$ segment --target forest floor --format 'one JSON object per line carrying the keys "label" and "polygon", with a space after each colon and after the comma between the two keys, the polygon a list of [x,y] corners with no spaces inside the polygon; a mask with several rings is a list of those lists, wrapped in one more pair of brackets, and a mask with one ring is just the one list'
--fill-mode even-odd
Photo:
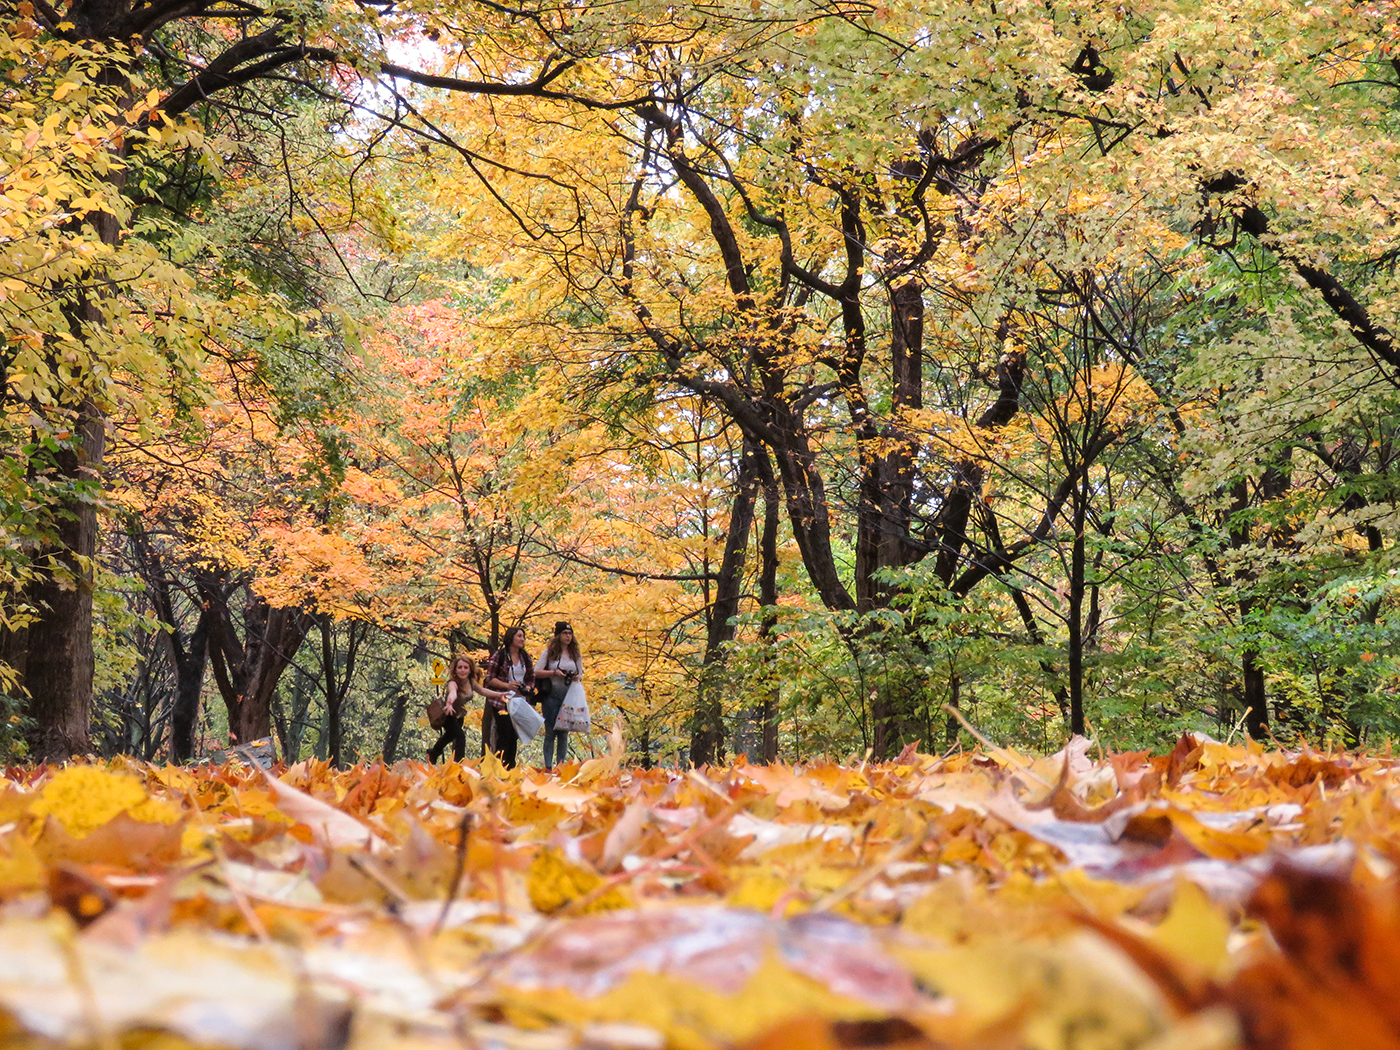
{"label": "forest floor", "polygon": [[1053,757],[1027,756],[996,748],[941,757],[907,751],[892,763],[715,766],[696,771],[629,768],[617,733],[603,757],[566,765],[560,774],[503,769],[493,760],[435,767],[412,761],[335,771],[318,762],[265,772],[239,765],[163,768],[130,761],[10,770],[0,790],[0,1046],[302,1050],[438,1047],[629,1050],[920,1048],[1015,1050],[1400,1048],[1400,777],[1390,756],[1267,750],[1184,737],[1169,755],[1103,754],[1079,738]]}

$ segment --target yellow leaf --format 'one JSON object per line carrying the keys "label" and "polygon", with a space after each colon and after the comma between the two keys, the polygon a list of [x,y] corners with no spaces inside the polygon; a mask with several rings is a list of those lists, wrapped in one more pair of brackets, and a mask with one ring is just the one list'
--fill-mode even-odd
{"label": "yellow leaf", "polygon": [[1177,885],[1172,904],[1165,918],[1149,933],[1149,939],[1174,956],[1200,968],[1211,976],[1220,976],[1228,957],[1227,943],[1231,923],[1218,907],[1213,904],[1203,889],[1192,881],[1180,880]]}
{"label": "yellow leaf", "polygon": [[583,1021],[628,1023],[659,1031],[673,1050],[711,1050],[714,1046],[748,1039],[796,1014],[812,1012],[825,1017],[856,1019],[880,1017],[880,1010],[830,990],[817,981],[791,970],[770,952],[737,992],[721,991],[687,976],[634,970],[624,981],[600,995],[586,998],[552,986],[529,992],[510,989],[503,994],[504,1005],[550,1020],[558,1020],[573,1025]]}
{"label": "yellow leaf", "polygon": [[34,849],[22,835],[12,834],[0,842],[0,895],[7,895],[19,891],[39,888],[45,877],[45,871]]}
{"label": "yellow leaf", "polygon": [[79,837],[108,822],[118,814],[139,805],[147,798],[143,783],[132,775],[112,772],[85,765],[76,765],[58,771],[44,784],[39,797],[29,809],[36,816],[52,815],[71,836]]}
{"label": "yellow leaf", "polygon": [[617,888],[602,889],[604,881],[601,876],[567,860],[556,847],[543,847],[535,855],[528,872],[528,892],[532,905],[541,913],[550,914],[581,901],[574,910],[581,914],[614,910],[630,906],[628,898]]}

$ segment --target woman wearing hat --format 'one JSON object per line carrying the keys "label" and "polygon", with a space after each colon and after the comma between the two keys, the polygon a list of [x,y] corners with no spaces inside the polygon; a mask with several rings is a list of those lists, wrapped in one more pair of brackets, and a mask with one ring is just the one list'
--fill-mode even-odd
{"label": "woman wearing hat", "polygon": [[535,677],[550,681],[550,695],[543,701],[541,709],[545,720],[544,749],[545,769],[549,770],[565,759],[567,750],[567,731],[555,730],[555,724],[569,686],[574,679],[583,676],[580,652],[571,624],[559,620],[555,625],[553,637],[535,665]]}

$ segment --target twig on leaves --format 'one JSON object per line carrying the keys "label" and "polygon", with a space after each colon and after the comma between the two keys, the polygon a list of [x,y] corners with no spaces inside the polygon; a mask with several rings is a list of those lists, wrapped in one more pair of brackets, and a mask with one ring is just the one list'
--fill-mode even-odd
{"label": "twig on leaves", "polygon": [[1019,772],[1048,789],[1053,790],[1054,786],[1034,772],[1027,761],[1014,753],[995,744],[972,726],[959,710],[946,702],[942,707],[943,711],[958,721],[963,728],[994,757],[999,758],[1008,765],[1015,767]]}
{"label": "twig on leaves", "polygon": [[[692,826],[684,835],[634,869],[620,872],[606,878],[591,891],[569,902],[557,914],[566,915],[580,912],[615,888],[656,870],[662,862],[688,849],[698,858],[713,864],[695,843],[708,832],[728,822],[745,805],[742,799],[731,800],[726,797],[726,807],[705,823]],[[705,779],[691,772],[701,781]]]}
{"label": "twig on leaves", "polygon": [[346,856],[350,865],[385,891],[393,900],[396,908],[400,908],[410,902],[410,896],[393,880],[378,867],[370,858],[350,854]]}
{"label": "twig on leaves", "polygon": [[456,899],[466,868],[469,836],[472,824],[472,813],[468,811],[463,814],[459,824],[454,870],[451,882],[440,913],[432,931],[434,936],[441,931],[447,919],[452,905]]}
{"label": "twig on leaves", "polygon": [[209,848],[213,855],[222,879],[242,917],[258,940],[264,943],[269,943],[271,938],[264,924],[249,900],[239,887],[231,871],[230,862],[216,832],[210,828],[197,801],[190,792],[185,792],[186,796],[206,837]]}
{"label": "twig on leaves", "polygon": [[71,932],[55,938],[62,953],[70,981],[76,987],[82,1006],[82,1011],[96,1050],[119,1050],[119,1044],[110,1026],[103,1016],[97,1002],[95,992],[82,956],[77,936]]}
{"label": "twig on leaves", "polygon": [[879,864],[864,869],[851,879],[812,904],[809,910],[815,912],[825,912],[841,902],[853,896],[884,875],[891,866],[901,861],[922,844],[925,839],[911,837],[896,845]]}

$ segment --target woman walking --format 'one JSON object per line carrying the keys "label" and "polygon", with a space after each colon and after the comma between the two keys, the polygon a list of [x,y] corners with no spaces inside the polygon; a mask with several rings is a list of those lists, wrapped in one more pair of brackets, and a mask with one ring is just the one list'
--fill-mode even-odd
{"label": "woman walking", "polygon": [[580,650],[571,625],[563,620],[555,623],[553,638],[541,654],[536,666],[535,676],[549,679],[551,690],[541,707],[545,719],[544,758],[546,770],[553,769],[556,764],[564,761],[567,751],[567,731],[555,730],[555,724],[569,685],[583,673]]}
{"label": "woman walking", "polygon": [[[487,686],[507,693],[514,692],[528,699],[535,684],[534,669],[525,650],[525,633],[523,627],[515,626],[506,631],[502,645],[488,662],[485,681]],[[513,768],[516,762],[518,736],[506,708],[506,703],[503,698],[497,707],[488,702],[487,709],[483,712],[482,739],[483,756],[488,749],[497,754],[506,768]]]}
{"label": "woman walking", "polygon": [[483,688],[477,681],[477,669],[473,660],[466,656],[458,656],[452,660],[451,675],[446,687],[444,711],[446,716],[438,739],[428,752],[429,759],[436,764],[450,741],[454,760],[459,762],[464,758],[466,743],[464,724],[467,703],[474,692],[486,698],[487,704],[499,703],[504,706],[503,694]]}

